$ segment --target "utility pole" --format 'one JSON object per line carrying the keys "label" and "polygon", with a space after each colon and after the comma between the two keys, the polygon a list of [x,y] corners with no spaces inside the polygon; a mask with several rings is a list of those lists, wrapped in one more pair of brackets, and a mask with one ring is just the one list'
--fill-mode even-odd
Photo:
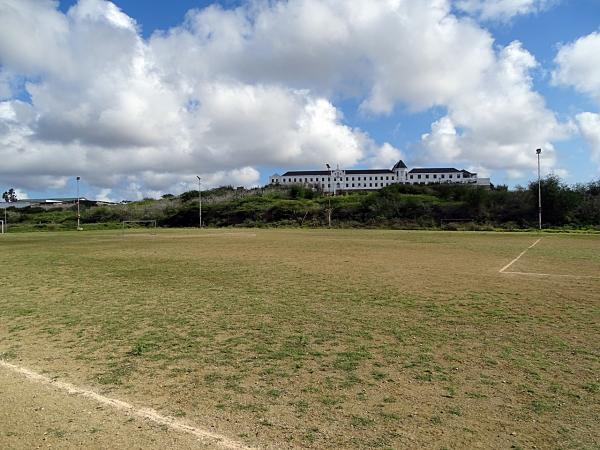
{"label": "utility pole", "polygon": [[80,231],[80,190],[79,188],[80,176],[78,176],[76,177],[77,185],[77,230]]}
{"label": "utility pole", "polygon": [[333,183],[332,173],[332,169],[328,163],[326,163],[326,166],[329,171],[329,183],[328,210],[328,227],[331,228],[331,218],[332,214],[331,201],[331,187]]}
{"label": "utility pole", "polygon": [[537,149],[536,149],[538,168],[538,222],[539,230],[543,229],[542,228],[542,215],[541,192],[541,182],[540,159],[540,155],[543,149],[539,148]]}
{"label": "utility pole", "polygon": [[202,207],[201,188],[201,178],[200,176],[196,176],[198,180],[198,190],[199,210],[199,228],[202,228]]}

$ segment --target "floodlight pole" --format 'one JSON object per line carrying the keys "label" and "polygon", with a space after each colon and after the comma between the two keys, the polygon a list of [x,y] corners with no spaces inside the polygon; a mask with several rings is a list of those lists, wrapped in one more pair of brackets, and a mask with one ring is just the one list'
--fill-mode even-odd
{"label": "floodlight pole", "polygon": [[79,188],[80,176],[78,176],[76,177],[77,185],[77,229],[79,232],[80,228],[80,192]]}
{"label": "floodlight pole", "polygon": [[4,225],[3,223],[4,232],[8,232],[7,215],[7,209],[5,206],[4,211]]}
{"label": "floodlight pole", "polygon": [[333,183],[332,173],[332,169],[328,163],[326,163],[326,166],[329,171],[329,186],[328,207],[328,227],[331,228],[331,218],[332,214],[331,203],[331,187]]}
{"label": "floodlight pole", "polygon": [[542,151],[541,148],[537,148],[539,149],[536,149],[538,168],[538,222],[539,230],[543,229],[542,228],[542,215],[541,192],[541,182],[540,159],[540,155]]}
{"label": "floodlight pole", "polygon": [[201,178],[200,176],[196,176],[198,180],[198,190],[199,210],[199,228],[202,228],[202,208],[201,189]]}

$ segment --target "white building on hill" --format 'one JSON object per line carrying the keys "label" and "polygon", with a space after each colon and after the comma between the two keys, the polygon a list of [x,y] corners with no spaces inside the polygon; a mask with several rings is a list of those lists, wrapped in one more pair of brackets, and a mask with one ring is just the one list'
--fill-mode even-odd
{"label": "white building on hill", "polygon": [[315,186],[326,192],[355,191],[376,190],[391,184],[417,184],[450,183],[471,184],[481,186],[490,186],[490,178],[479,178],[476,173],[450,168],[417,168],[409,170],[401,159],[390,169],[351,169],[347,170],[335,169],[318,171],[288,171],[282,175],[276,174],[269,177],[269,184]]}

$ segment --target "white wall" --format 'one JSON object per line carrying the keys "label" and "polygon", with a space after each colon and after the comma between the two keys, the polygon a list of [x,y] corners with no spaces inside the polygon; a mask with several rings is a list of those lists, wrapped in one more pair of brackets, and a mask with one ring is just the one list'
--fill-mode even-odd
{"label": "white wall", "polygon": [[[373,173],[366,173],[348,174],[344,171],[334,171],[338,176],[322,175],[283,176],[275,175],[269,177],[269,184],[294,185],[292,184],[318,185],[324,192],[333,192],[334,188],[331,180],[335,177],[336,190],[374,190],[395,183],[423,184],[434,183],[477,183],[477,177],[469,178],[464,178],[464,174],[459,172],[445,173],[431,173],[409,174],[406,169],[401,169],[394,173],[386,172],[371,174]],[[421,178],[417,178],[420,174]],[[425,177],[429,174],[429,178]]]}

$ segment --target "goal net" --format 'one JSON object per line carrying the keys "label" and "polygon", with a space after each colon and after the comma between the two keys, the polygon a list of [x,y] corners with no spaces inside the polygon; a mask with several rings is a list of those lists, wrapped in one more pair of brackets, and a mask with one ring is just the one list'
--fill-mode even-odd
{"label": "goal net", "polygon": [[156,220],[128,220],[122,222],[122,229],[124,234],[126,230],[133,229],[150,229],[155,232],[157,224]]}

